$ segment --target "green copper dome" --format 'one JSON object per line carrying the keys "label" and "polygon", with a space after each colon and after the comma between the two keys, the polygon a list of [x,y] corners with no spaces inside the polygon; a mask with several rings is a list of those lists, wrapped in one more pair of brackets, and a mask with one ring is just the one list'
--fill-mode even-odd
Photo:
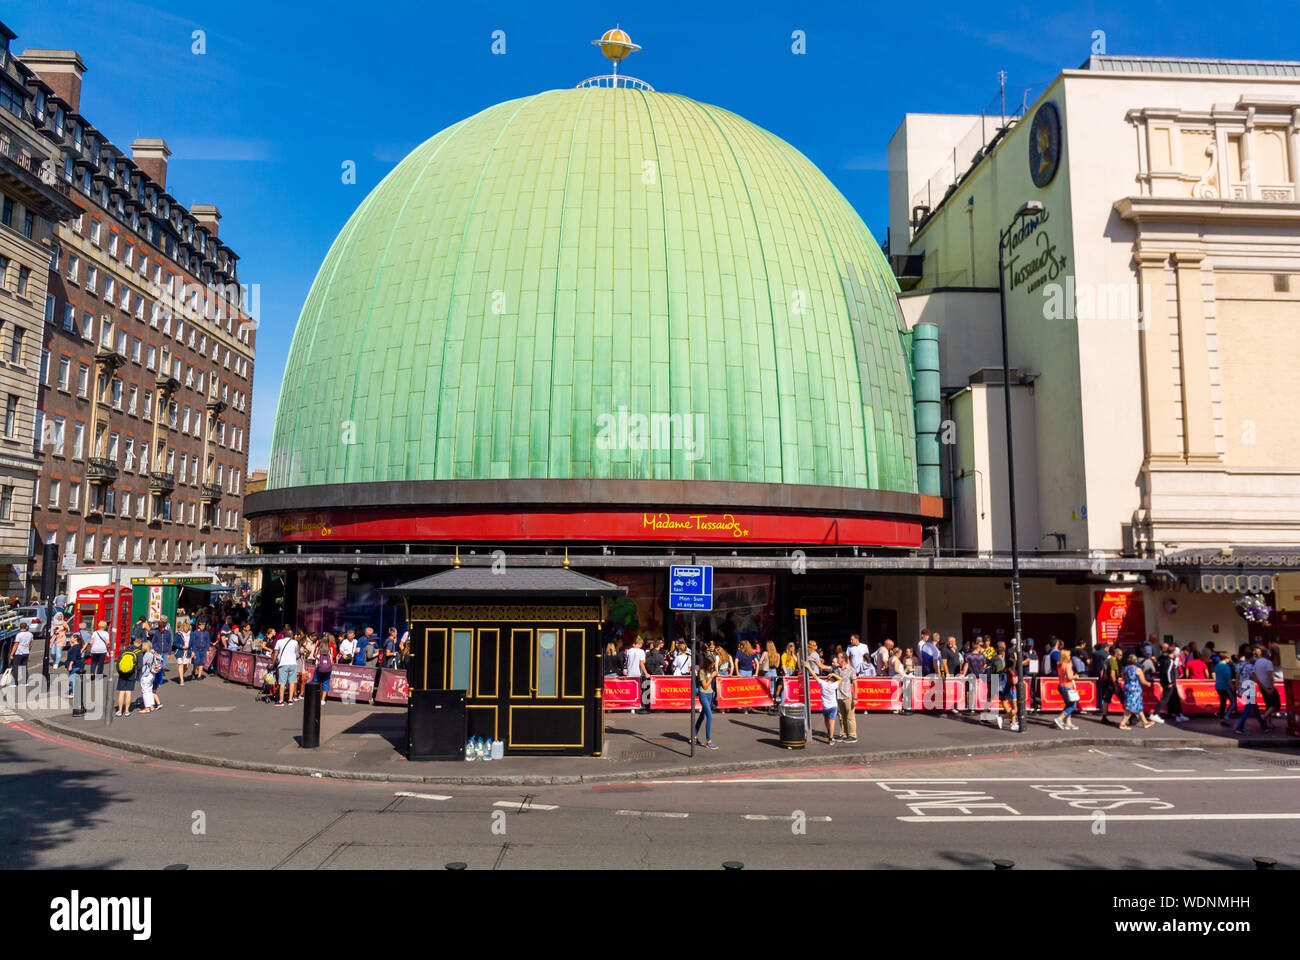
{"label": "green copper dome", "polygon": [[[915,444],[909,352],[892,274],[863,221],[820,171],[795,148],[736,115],[680,96],[626,88],[552,90],[494,106],[435,135],[412,152],[366,198],[338,235],[311,287],[290,348],[274,431],[269,488],[368,481],[512,478],[615,478],[773,482],[916,492]],[[635,431],[636,415],[671,417],[656,443]]]}

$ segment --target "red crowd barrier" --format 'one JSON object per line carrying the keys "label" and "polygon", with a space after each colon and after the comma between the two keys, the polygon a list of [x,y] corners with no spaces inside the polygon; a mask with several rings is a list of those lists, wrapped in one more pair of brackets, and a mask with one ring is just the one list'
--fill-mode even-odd
{"label": "red crowd barrier", "polygon": [[[650,709],[655,710],[690,710],[691,676],[652,676],[650,680]],[[696,708],[698,709],[699,701],[696,697]]]}
{"label": "red crowd barrier", "polygon": [[716,704],[719,709],[766,708],[773,706],[774,702],[769,692],[769,680],[764,677],[719,676],[715,680]]}
{"label": "red crowd barrier", "polygon": [[606,677],[603,682],[603,692],[602,697],[603,707],[606,711],[617,710],[631,710],[638,709],[641,705],[640,681],[634,678],[614,678]]}

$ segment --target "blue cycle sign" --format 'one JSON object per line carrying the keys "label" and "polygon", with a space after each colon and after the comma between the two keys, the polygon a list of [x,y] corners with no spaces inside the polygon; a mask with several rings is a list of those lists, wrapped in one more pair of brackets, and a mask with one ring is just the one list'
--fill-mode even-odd
{"label": "blue cycle sign", "polygon": [[712,611],[712,587],[713,571],[711,566],[670,566],[669,591],[669,609],[674,610],[683,610]]}

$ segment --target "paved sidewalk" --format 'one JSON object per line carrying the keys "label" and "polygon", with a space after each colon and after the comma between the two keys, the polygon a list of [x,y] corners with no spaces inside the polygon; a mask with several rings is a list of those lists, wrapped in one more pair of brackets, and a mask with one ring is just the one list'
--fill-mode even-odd
{"label": "paved sidewalk", "polygon": [[[1124,732],[1086,715],[1078,718],[1079,731],[1060,731],[1047,719],[1032,718],[1025,734],[1001,730],[964,716],[859,714],[857,745],[830,745],[818,739],[802,750],[785,750],[777,744],[778,719],[763,712],[716,714],[713,735],[717,751],[698,747],[691,759],[685,713],[608,713],[604,757],[512,757],[484,763],[408,761],[404,756],[405,708],[327,702],[322,712],[321,747],[301,749],[302,703],[281,707],[260,702],[253,689],[214,677],[181,686],[172,679],[158,690],[164,708],[158,713],[105,720],[72,717],[70,710],[22,711],[23,719],[70,736],[170,760],[251,770],[337,778],[435,783],[546,784],[679,777],[794,766],[876,762],[949,756],[964,757],[1071,746],[1270,747],[1300,746],[1300,740],[1288,739],[1280,722],[1272,735],[1259,736],[1254,721],[1243,738],[1209,718]],[[821,737],[822,718],[814,716],[814,732]]]}

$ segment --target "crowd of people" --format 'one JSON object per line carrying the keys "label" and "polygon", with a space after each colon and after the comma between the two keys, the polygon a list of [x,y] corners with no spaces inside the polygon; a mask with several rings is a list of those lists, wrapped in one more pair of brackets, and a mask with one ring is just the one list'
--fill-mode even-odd
{"label": "crowd of people", "polygon": [[[392,626],[382,638],[370,626],[338,632],[308,633],[288,627],[255,632],[247,620],[248,608],[236,603],[204,608],[187,613],[178,609],[174,628],[168,617],[138,618],[113,659],[113,640],[105,620],[93,625],[87,619],[75,630],[62,608],[55,613],[49,636],[51,670],[66,669],[71,680],[68,699],[75,700],[77,685],[87,677],[102,677],[111,669],[115,676],[115,717],[152,713],[164,707],[158,689],[170,681],[168,670],[174,665],[177,686],[209,677],[218,649],[271,657],[266,688],[271,702],[280,706],[302,700],[306,683],[315,680],[322,684],[322,703],[329,690],[334,664],[398,668],[405,667],[409,648],[409,632],[400,636]],[[33,634],[28,623],[23,623],[9,646],[15,683],[27,684]],[[304,662],[313,663],[310,677],[302,672]]]}
{"label": "crowd of people", "polygon": [[[700,745],[715,748],[711,736],[718,677],[747,676],[767,679],[776,714],[781,704],[784,678],[806,675],[819,685],[827,743],[856,743],[856,677],[899,677],[902,696],[893,713],[913,713],[913,685],[907,681],[917,678],[961,678],[966,684],[964,703],[946,702],[939,707],[975,716],[977,682],[984,681],[995,709],[985,712],[984,721],[1018,732],[1033,714],[1042,714],[1041,685],[1053,683],[1065,707],[1048,720],[1061,730],[1080,730],[1074,721],[1080,704],[1079,678],[1096,680],[1099,722],[1109,725],[1114,697],[1123,704],[1118,729],[1187,722],[1176,681],[1180,679],[1213,680],[1219,700],[1218,720],[1226,726],[1237,715],[1236,733],[1242,734],[1250,717],[1258,721],[1261,732],[1271,732],[1280,710],[1281,673],[1277,651],[1265,645],[1243,644],[1235,654],[1216,649],[1215,643],[1178,645],[1153,636],[1127,651],[1118,644],[1072,645],[1053,637],[1040,647],[1034,639],[1025,640],[1018,665],[1005,640],[983,635],[964,641],[926,629],[915,647],[898,645],[889,637],[870,650],[858,634],[825,652],[811,639],[802,662],[792,641],[779,653],[775,644],[738,640],[733,650],[713,637],[700,644],[698,669],[693,670],[690,644],[631,636],[622,647],[608,642],[601,662],[604,676],[641,679],[644,690],[652,676],[693,676],[701,713],[693,734]],[[1144,691],[1156,683],[1161,691],[1157,707],[1148,714],[1144,707]],[[947,684],[931,688],[946,696]],[[1235,710],[1239,698],[1245,709]]]}

